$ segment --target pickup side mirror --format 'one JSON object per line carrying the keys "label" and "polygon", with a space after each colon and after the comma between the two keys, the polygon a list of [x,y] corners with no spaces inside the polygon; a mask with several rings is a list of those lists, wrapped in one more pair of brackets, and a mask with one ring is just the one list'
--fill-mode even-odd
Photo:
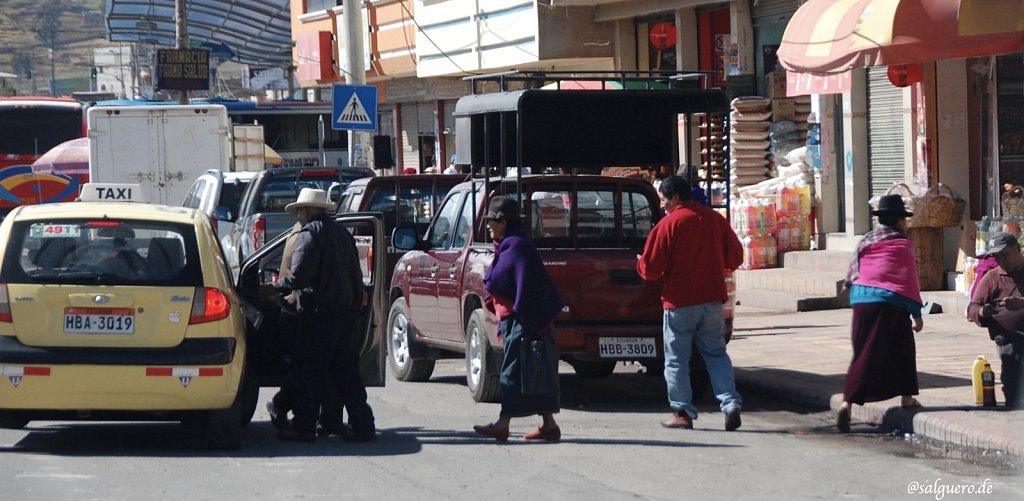
{"label": "pickup side mirror", "polygon": [[399,226],[393,229],[391,243],[397,249],[407,251],[417,249],[420,240],[417,230],[415,226]]}
{"label": "pickup side mirror", "polygon": [[232,222],[234,218],[230,207],[223,205],[219,205],[214,208],[213,214],[213,218],[220,221]]}

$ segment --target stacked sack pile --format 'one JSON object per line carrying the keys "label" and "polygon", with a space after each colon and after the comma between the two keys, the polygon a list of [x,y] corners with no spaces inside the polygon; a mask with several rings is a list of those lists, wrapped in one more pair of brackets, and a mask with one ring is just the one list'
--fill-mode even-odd
{"label": "stacked sack pile", "polygon": [[[813,176],[806,162],[806,146],[801,146],[776,159],[778,176],[737,190],[741,199],[734,204],[737,209],[745,207],[771,205],[771,209],[765,209],[765,213],[772,224],[762,225],[754,231],[747,219],[734,217],[734,229],[739,233],[755,234],[765,232],[774,238],[775,254],[800,250],[809,250],[812,234]],[[752,242],[756,257],[761,247],[768,245],[768,239],[762,236],[759,241],[755,238]],[[759,265],[755,258],[750,269],[756,269]],[[773,266],[766,260],[763,267]]]}
{"label": "stacked sack pile", "polygon": [[811,111],[810,96],[802,96],[794,98],[780,98],[771,100],[773,122],[770,130],[771,152],[776,158],[785,156],[791,151],[805,145],[809,128],[808,116]]}
{"label": "stacked sack pile", "polygon": [[739,97],[732,100],[730,139],[730,174],[731,188],[734,194],[740,188],[753,185],[765,180],[769,174],[769,160],[767,159],[771,122],[768,121],[772,113],[770,109],[771,101],[766,98],[755,96]]}

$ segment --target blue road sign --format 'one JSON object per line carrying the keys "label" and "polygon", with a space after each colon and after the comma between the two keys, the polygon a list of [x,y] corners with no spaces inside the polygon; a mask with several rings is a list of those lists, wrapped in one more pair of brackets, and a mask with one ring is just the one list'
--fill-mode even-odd
{"label": "blue road sign", "polygon": [[332,130],[365,130],[372,131],[376,130],[377,120],[377,86],[333,84],[332,101]]}

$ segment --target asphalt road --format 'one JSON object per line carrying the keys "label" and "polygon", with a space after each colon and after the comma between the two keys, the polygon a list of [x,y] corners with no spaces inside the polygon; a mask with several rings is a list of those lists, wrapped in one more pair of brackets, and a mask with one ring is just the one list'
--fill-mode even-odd
{"label": "asphalt road", "polygon": [[[747,395],[741,430],[726,433],[715,402],[705,401],[694,431],[662,429],[657,422],[666,416],[663,381],[638,374],[639,366],[620,365],[616,374],[600,381],[577,378],[566,365],[562,370],[563,411],[557,416],[564,436],[560,443],[524,442],[521,435],[537,426],[539,418],[513,419],[513,438],[505,445],[473,434],[471,425],[488,423],[497,416],[499,405],[473,403],[463,382],[464,369],[461,361],[442,361],[431,383],[401,383],[390,379],[388,387],[369,390],[380,433],[378,442],[354,444],[331,438],[313,444],[279,442],[262,406],[244,436],[241,451],[208,451],[180,425],[164,423],[32,423],[25,430],[0,430],[0,499],[34,500],[147,499],[201,500],[248,499],[645,499],[728,498],[751,499],[1024,499],[1024,470],[1022,466],[933,449],[906,438],[866,433],[838,435],[829,414]],[[273,393],[264,389],[263,401]]]}

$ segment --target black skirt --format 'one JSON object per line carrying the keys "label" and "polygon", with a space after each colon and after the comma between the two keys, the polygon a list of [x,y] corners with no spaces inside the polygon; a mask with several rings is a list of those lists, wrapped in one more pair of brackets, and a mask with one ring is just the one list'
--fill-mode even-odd
{"label": "black skirt", "polygon": [[919,394],[916,364],[916,348],[910,315],[905,309],[886,303],[853,304],[852,335],[853,357],[847,373],[844,389],[844,401],[856,404],[886,400],[898,396]]}

